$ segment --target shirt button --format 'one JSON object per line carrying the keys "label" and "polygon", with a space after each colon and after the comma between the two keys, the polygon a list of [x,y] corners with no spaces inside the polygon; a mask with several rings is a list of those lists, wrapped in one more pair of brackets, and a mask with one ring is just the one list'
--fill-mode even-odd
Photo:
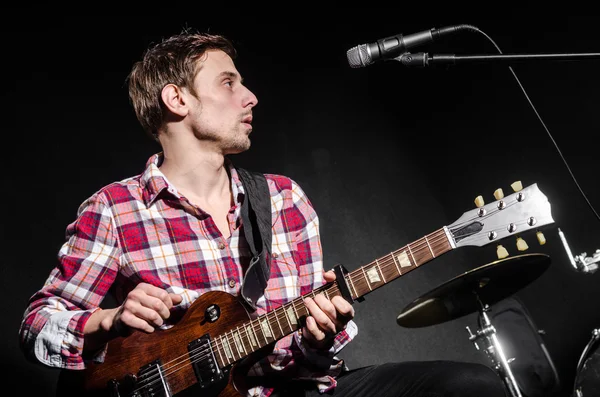
{"label": "shirt button", "polygon": [[275,252],[272,253],[272,258],[277,258],[278,256],[279,255]]}
{"label": "shirt button", "polygon": [[236,284],[236,281],[234,279],[230,279],[228,283],[228,284],[230,288],[234,288]]}
{"label": "shirt button", "polygon": [[221,242],[218,244],[218,248],[222,250],[223,249],[225,248],[225,244]]}

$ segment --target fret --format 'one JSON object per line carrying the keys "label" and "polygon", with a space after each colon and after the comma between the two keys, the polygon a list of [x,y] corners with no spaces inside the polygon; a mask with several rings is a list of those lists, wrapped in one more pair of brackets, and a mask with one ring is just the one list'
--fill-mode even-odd
{"label": "fret", "polygon": [[379,263],[380,267],[380,271],[382,272],[384,279],[385,282],[388,283],[392,281],[397,278],[397,274],[396,271],[397,271],[394,264],[390,259],[386,259],[385,261],[380,261]]}
{"label": "fret", "polygon": [[227,338],[226,333],[222,338],[222,342],[225,354],[228,360],[228,364],[234,359],[233,354],[233,353],[230,348],[229,342]]}
{"label": "fret", "polygon": [[[291,303],[291,308],[292,314],[295,316],[292,318],[293,317],[289,317],[293,319],[292,324],[293,323],[296,326],[298,326],[298,320],[300,316],[299,316],[295,307],[295,300],[292,300]],[[290,311],[288,308],[288,314],[290,314]]]}
{"label": "fret", "polygon": [[290,329],[290,331],[293,331],[294,329],[291,322],[290,321],[290,317],[289,319],[288,312],[289,308],[286,308],[287,305],[283,305],[285,306],[282,306],[282,311]]}
{"label": "fret", "polygon": [[242,356],[242,350],[245,356],[247,354],[242,342],[241,337],[239,333],[238,328],[236,328],[236,332],[232,331],[233,336],[234,340],[234,344],[235,344],[237,349],[241,359]]}
{"label": "fret", "polygon": [[285,334],[281,325],[279,321],[278,314],[278,309],[274,311],[273,311],[275,319],[279,328],[281,332],[280,336],[286,335]]}
{"label": "fret", "polygon": [[249,335],[244,325],[240,325],[242,326],[238,327],[238,331],[242,345],[242,347],[244,350],[245,355],[247,355],[252,352],[251,347],[251,345]]}
{"label": "fret", "polygon": [[274,338],[271,327],[268,320],[268,317],[264,317],[262,321],[260,321],[261,329],[265,338],[268,344],[267,338]]}
{"label": "fret", "polygon": [[380,273],[384,283],[388,283],[387,282],[383,273],[380,265],[377,259],[375,260],[377,269],[378,267],[379,273]]}
{"label": "fret", "polygon": [[264,340],[265,340],[265,344],[268,344],[269,342],[267,338],[267,336],[264,330],[262,324],[260,316],[256,321],[256,322]]}
{"label": "fret", "polygon": [[435,258],[436,257],[431,247],[427,238],[427,236],[424,237],[428,247],[431,253],[433,258]]}
{"label": "fret", "polygon": [[237,350],[239,357],[240,359],[242,356],[240,349],[239,351],[239,347],[236,343],[236,340],[233,329],[231,332],[231,340],[230,345],[234,345],[232,346],[236,349],[234,350],[232,347],[232,351],[234,360],[235,360],[235,350]]}
{"label": "fret", "polygon": [[[221,340],[221,347],[217,346],[216,345],[218,345],[218,341],[219,340],[215,339],[215,345],[217,348],[217,351],[221,362],[224,367],[225,363],[225,362],[223,358],[224,350],[222,354],[222,352],[223,344]],[[223,338],[221,337],[220,337],[221,339]],[[226,363],[229,364],[229,363],[230,362]]]}
{"label": "fret", "polygon": [[391,254],[389,255],[391,256],[395,266],[398,273],[398,276],[401,276],[402,274],[402,273],[398,264],[396,260],[395,255]]}
{"label": "fret", "polygon": [[302,306],[299,308],[303,311],[303,315],[308,315],[309,313],[305,303],[305,296],[302,296],[301,298]]}
{"label": "fret", "polygon": [[251,325],[247,325],[246,327],[246,331],[248,335],[249,340],[253,348],[258,346],[258,339],[256,335],[252,326]]}
{"label": "fret", "polygon": [[361,268],[363,275],[363,276],[367,283],[367,287],[368,286],[370,291],[372,291],[372,289],[369,281],[364,269],[364,267],[361,267]]}
{"label": "fret", "polygon": [[349,282],[350,286],[354,292],[354,297],[358,297],[358,295],[351,276],[347,277],[347,279]]}
{"label": "fret", "polygon": [[419,266],[418,265],[417,261],[416,261],[411,249],[410,244],[407,245],[409,252],[409,253],[412,258],[413,262],[415,266]]}

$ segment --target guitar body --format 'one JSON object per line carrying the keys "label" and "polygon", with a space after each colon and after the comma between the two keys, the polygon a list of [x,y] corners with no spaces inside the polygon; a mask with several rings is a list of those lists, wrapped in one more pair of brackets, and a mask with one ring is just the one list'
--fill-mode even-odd
{"label": "guitar body", "polygon": [[[230,329],[234,329],[249,319],[248,313],[243,305],[233,296],[225,292],[213,291],[201,295],[189,308],[179,322],[167,330],[157,330],[150,334],[137,332],[127,337],[117,338],[109,343],[105,361],[100,364],[89,364],[85,370],[79,371],[63,370],[58,385],[58,395],[89,396],[126,396],[133,395],[138,386],[128,387],[127,375],[137,375],[141,368],[158,360],[163,366],[175,369],[168,371],[168,385],[172,395],[186,395],[193,391],[195,395],[227,397],[238,397],[244,393],[242,375],[235,375],[242,372],[235,369],[233,365],[225,371],[223,379],[205,388],[200,388],[190,357],[187,344],[204,335],[218,335]],[[206,315],[207,309],[217,306],[220,312],[215,322],[209,322]],[[139,395],[155,395],[160,396],[164,394],[152,394],[148,391],[142,391]],[[155,382],[157,387],[161,388],[162,382]],[[116,380],[116,385],[111,385]]]}

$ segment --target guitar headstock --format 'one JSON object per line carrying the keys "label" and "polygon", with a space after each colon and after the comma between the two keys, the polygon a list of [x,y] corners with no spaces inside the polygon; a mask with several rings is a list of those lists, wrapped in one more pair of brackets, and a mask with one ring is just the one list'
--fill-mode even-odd
{"label": "guitar headstock", "polygon": [[[539,189],[535,183],[525,188],[518,181],[511,185],[515,192],[505,197],[501,189],[494,191],[495,201],[485,204],[481,195],[475,199],[476,208],[466,212],[458,219],[447,227],[452,241],[456,247],[467,246],[482,246],[496,242],[510,236],[517,236],[529,230],[536,230],[546,225],[554,223],[551,212],[551,207],[547,198]],[[527,248],[525,240],[517,240],[518,248],[522,250]],[[545,244],[544,234],[537,234],[540,244]]]}

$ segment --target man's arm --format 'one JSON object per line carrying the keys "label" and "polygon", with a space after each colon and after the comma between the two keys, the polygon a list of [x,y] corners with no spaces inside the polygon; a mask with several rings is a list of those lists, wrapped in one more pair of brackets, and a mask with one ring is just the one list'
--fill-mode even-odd
{"label": "man's arm", "polygon": [[169,293],[163,289],[146,283],[140,283],[128,295],[122,305],[116,308],[96,311],[89,318],[84,327],[85,342],[84,347],[84,353],[95,352],[116,336],[128,336],[135,330],[151,334],[156,328],[161,326],[170,316],[170,310],[175,305],[181,303],[182,299],[181,295]]}

